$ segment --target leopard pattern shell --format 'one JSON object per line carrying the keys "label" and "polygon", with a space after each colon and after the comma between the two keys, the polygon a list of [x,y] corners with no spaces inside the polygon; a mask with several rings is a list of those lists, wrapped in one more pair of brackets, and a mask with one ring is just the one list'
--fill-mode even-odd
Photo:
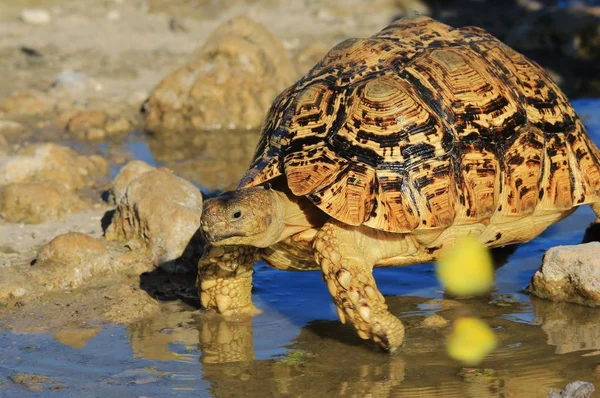
{"label": "leopard pattern shell", "polygon": [[516,52],[482,29],[473,27],[455,29],[427,17],[415,17],[398,20],[370,38],[346,40],[335,47],[305,76],[278,96],[269,111],[251,167],[241,181],[239,187],[255,186],[284,175],[292,194],[305,196],[332,217],[350,225],[364,225],[385,231],[404,232],[486,222],[527,217],[533,214],[560,212],[581,204],[599,201],[600,189],[599,151],[591,141],[568,99],[539,65]]}

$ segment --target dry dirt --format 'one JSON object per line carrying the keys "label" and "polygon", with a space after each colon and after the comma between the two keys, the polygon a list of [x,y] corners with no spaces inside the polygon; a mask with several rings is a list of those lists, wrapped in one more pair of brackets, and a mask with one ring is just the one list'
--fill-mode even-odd
{"label": "dry dirt", "polygon": [[[189,55],[200,46],[214,29],[233,16],[244,15],[264,24],[273,33],[284,40],[285,47],[293,54],[309,43],[322,42],[327,48],[341,39],[351,36],[369,35],[386,25],[399,11],[393,1],[374,1],[367,11],[366,2],[355,0],[336,2],[323,6],[324,2],[310,1],[287,2],[283,1],[215,2],[210,1],[118,0],[92,1],[66,0],[38,0],[10,1],[0,3],[0,55],[5,61],[0,66],[0,74],[7,83],[0,86],[0,99],[31,88],[49,92],[57,74],[66,71],[81,71],[96,83],[81,93],[79,100],[88,104],[110,101],[140,103],[163,76],[186,60]],[[51,21],[43,25],[27,25],[19,19],[23,8],[43,8],[51,14]]]}

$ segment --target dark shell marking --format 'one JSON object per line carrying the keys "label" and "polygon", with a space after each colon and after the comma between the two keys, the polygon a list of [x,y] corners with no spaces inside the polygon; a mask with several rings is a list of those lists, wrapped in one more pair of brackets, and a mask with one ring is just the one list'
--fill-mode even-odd
{"label": "dark shell marking", "polygon": [[599,154],[569,102],[540,66],[511,49],[483,30],[471,27],[455,29],[426,17],[403,18],[370,38],[346,40],[335,47],[302,79],[278,96],[270,109],[251,167],[240,183],[240,187],[257,185],[284,174],[294,195],[305,195],[317,206],[333,217],[351,225],[363,224],[381,230],[402,232],[484,222],[493,217],[499,223],[529,216],[534,212],[559,212],[581,204],[598,201],[600,187]]}

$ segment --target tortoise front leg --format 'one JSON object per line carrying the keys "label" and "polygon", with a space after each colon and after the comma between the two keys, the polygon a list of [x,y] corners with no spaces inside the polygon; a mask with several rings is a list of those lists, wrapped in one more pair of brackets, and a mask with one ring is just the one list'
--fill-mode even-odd
{"label": "tortoise front leg", "polygon": [[[364,339],[373,339],[382,349],[392,352],[404,342],[404,327],[401,321],[388,311],[384,298],[377,288],[372,272],[375,262],[387,255],[379,253],[382,242],[375,236],[369,236],[365,233],[366,229],[348,226],[337,222],[332,221],[325,224],[316,236],[314,244],[316,261],[320,266],[329,291],[337,308],[339,317],[342,323],[348,322],[353,325],[360,337]],[[387,244],[396,245],[397,242],[386,241]]]}
{"label": "tortoise front leg", "polygon": [[252,303],[251,298],[253,266],[259,259],[259,253],[257,248],[246,246],[231,246],[227,247],[206,247],[203,257],[199,260],[197,286],[199,291],[201,304],[205,309],[214,311],[223,315],[256,314],[261,313]]}

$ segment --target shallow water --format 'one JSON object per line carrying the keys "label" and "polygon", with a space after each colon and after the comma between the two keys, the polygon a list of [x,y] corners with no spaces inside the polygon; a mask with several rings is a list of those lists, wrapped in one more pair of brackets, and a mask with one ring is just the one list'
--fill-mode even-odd
{"label": "shallow water", "polygon": [[[594,214],[585,206],[528,244],[493,251],[498,266],[496,291],[489,297],[463,301],[459,309],[452,301],[444,299],[431,264],[375,270],[375,276],[392,312],[403,319],[407,327],[406,345],[393,355],[386,355],[362,341],[347,327],[340,324],[326,288],[318,272],[289,272],[275,271],[260,263],[255,274],[254,301],[264,312],[252,319],[223,320],[176,301],[165,303],[159,316],[129,326],[66,331],[58,334],[19,334],[0,331],[0,396],[122,397],[141,396],[155,397],[172,396],[260,397],[269,396],[311,397],[326,396],[417,396],[472,397],[545,396],[550,387],[561,388],[574,379],[600,383],[600,310],[567,304],[556,304],[524,295],[522,290],[540,264],[543,253],[553,245],[581,243]],[[129,153],[136,158],[171,167],[198,183],[209,181],[204,187],[207,193],[233,185],[244,167],[233,165],[246,160],[252,136],[240,139],[233,150],[225,151],[219,144],[204,142],[168,150],[160,143],[147,143],[134,134],[129,140],[91,149],[101,151]],[[451,320],[465,310],[486,320],[494,329],[500,345],[479,367],[493,369],[484,376],[465,378],[457,375],[462,366],[446,356],[444,342],[447,332],[420,328],[419,323],[425,316],[438,312]],[[575,105],[595,141],[600,144],[600,100],[575,101]],[[53,379],[44,392],[32,392],[9,381],[8,377],[17,372],[41,373]]]}

